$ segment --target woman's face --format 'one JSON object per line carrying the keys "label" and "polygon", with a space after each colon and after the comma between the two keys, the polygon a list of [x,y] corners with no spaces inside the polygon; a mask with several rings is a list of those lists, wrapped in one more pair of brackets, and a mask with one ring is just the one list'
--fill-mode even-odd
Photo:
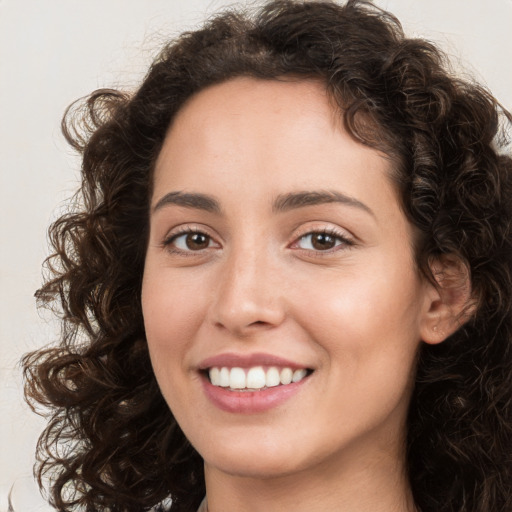
{"label": "woman's face", "polygon": [[199,92],[179,113],[167,136],[156,165],[142,297],[147,339],[155,373],[165,399],[186,435],[205,460],[206,467],[233,474],[259,477],[284,475],[315,468],[324,468],[400,455],[418,345],[430,303],[430,285],[420,278],[411,253],[412,230],[400,208],[396,191],[389,177],[391,163],[376,151],[355,142],[343,128],[320,83],[266,81],[240,78]]}

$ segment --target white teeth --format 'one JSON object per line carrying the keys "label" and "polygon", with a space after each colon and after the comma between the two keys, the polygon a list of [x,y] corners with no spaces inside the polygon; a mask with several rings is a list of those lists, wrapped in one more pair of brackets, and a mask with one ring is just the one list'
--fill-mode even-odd
{"label": "white teeth", "polygon": [[306,369],[299,369],[294,371],[288,367],[283,368],[280,370],[276,367],[271,367],[265,370],[261,365],[247,369],[236,367],[231,368],[225,367],[213,367],[209,369],[209,378],[212,385],[233,389],[252,389],[256,390],[294,383],[301,381],[308,373]]}
{"label": "white teeth", "polygon": [[224,387],[229,387],[230,383],[230,372],[228,368],[224,367],[223,366],[220,370],[220,379],[219,386]]}
{"label": "white teeth", "polygon": [[220,386],[221,385],[220,372],[219,368],[215,367],[214,367],[210,369],[209,375],[211,383],[216,386]]}
{"label": "white teeth", "polygon": [[280,380],[281,384],[286,385],[291,383],[292,381],[293,375],[293,371],[289,368],[283,368],[280,373]]}
{"label": "white teeth", "polygon": [[307,374],[307,370],[303,369],[300,369],[293,372],[292,382],[298,382],[303,379],[306,375]]}
{"label": "white teeth", "polygon": [[249,370],[247,374],[247,388],[256,389],[260,389],[266,386],[266,378],[264,369],[261,367],[254,367]]}
{"label": "white teeth", "polygon": [[276,367],[272,367],[268,369],[266,376],[266,386],[269,387],[274,387],[279,385],[280,383],[280,376],[279,371]]}
{"label": "white teeth", "polygon": [[241,389],[246,388],[246,376],[245,372],[242,368],[234,367],[230,370],[229,381],[229,387],[233,389]]}

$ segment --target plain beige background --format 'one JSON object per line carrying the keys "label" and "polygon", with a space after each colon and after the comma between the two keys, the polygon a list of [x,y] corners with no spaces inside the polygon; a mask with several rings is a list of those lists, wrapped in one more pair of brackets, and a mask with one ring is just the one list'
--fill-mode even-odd
{"label": "plain beige background", "polygon": [[[231,2],[218,0],[0,0],[0,230],[0,512],[7,511],[7,493],[14,484],[13,501],[17,512],[50,511],[39,498],[31,477],[35,441],[43,423],[23,404],[20,371],[17,363],[24,352],[46,344],[56,337],[58,328],[47,315],[36,312],[33,294],[41,281],[40,264],[47,253],[46,228],[77,185],[79,162],[62,140],[59,126],[62,113],[69,103],[99,87],[135,87],[161,42],[187,28],[192,28],[208,14]],[[422,36],[438,42],[452,57],[454,65],[483,81],[508,108],[512,105],[512,0],[376,0],[377,4],[394,12],[401,20],[408,34]]]}

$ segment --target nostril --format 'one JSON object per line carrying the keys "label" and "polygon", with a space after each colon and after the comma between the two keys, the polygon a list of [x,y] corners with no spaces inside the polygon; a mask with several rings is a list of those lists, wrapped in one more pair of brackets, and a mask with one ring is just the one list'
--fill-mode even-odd
{"label": "nostril", "polygon": [[272,324],[268,322],[259,320],[260,321],[255,321],[247,325],[249,326],[246,327],[251,328],[263,328],[271,326]]}

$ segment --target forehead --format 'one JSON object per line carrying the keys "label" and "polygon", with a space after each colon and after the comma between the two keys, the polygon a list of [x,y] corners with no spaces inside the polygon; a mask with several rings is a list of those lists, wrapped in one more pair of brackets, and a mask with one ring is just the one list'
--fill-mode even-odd
{"label": "forehead", "polygon": [[283,143],[301,140],[302,144],[308,140],[324,138],[338,126],[341,127],[341,117],[338,110],[328,96],[324,85],[320,81],[306,80],[262,80],[240,77],[210,87],[193,96],[180,110],[174,120],[167,134],[169,145],[174,145],[193,142],[195,146],[207,150],[224,154],[228,151],[257,140],[271,150],[276,143],[285,149]]}
{"label": "forehead", "polygon": [[[186,119],[189,120],[198,110],[202,112],[203,119],[207,120],[221,112],[225,116],[233,115],[237,116],[242,112],[258,111],[264,105],[264,113],[270,117],[281,117],[285,114],[292,114],[299,116],[314,112],[327,116],[334,125],[339,124],[340,114],[339,109],[330,98],[324,82],[318,79],[309,79],[290,76],[267,80],[248,77],[236,77],[206,88],[192,96],[179,111],[171,127],[170,131]],[[297,102],[298,97],[301,101]]]}
{"label": "forehead", "polygon": [[382,196],[382,180],[389,187],[390,162],[382,153],[356,142],[343,128],[341,112],[328,95],[324,83],[311,80],[259,80],[248,78],[239,78],[205,89],[190,99],[177,115],[168,132],[156,165],[155,176],[155,197],[173,190],[190,190],[223,195],[228,191],[246,198],[260,190],[262,194],[278,195],[293,190],[338,189],[354,197],[360,193],[361,184],[368,183]]}

